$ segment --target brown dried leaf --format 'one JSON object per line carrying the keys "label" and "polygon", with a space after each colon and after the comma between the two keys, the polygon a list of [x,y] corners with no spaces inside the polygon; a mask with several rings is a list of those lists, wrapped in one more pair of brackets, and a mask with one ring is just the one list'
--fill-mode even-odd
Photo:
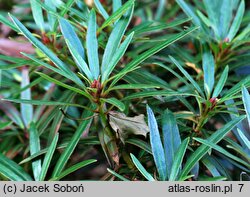
{"label": "brown dried leaf", "polygon": [[142,114],[138,116],[131,117],[127,117],[124,113],[120,113],[115,111],[111,111],[109,114],[109,123],[113,130],[118,133],[119,137],[124,144],[126,137],[127,139],[128,135],[142,135],[146,137],[148,132],[149,132],[149,129],[144,119],[144,115]]}
{"label": "brown dried leaf", "polygon": [[185,64],[189,67],[193,69],[198,73],[196,74],[199,74],[203,71],[201,69],[197,67],[194,63],[186,62]]}

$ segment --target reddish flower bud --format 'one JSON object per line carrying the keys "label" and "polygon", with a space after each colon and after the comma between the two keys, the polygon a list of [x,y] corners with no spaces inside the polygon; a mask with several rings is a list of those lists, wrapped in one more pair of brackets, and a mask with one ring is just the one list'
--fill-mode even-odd
{"label": "reddish flower bud", "polygon": [[212,109],[216,106],[218,99],[215,97],[211,98],[209,100],[212,105],[211,109],[212,107]]}
{"label": "reddish flower bud", "polygon": [[228,43],[230,41],[228,37],[227,37],[222,41]]}
{"label": "reddish flower bud", "polygon": [[44,34],[42,36],[42,41],[45,45],[50,43],[52,41],[46,36],[48,35]]}

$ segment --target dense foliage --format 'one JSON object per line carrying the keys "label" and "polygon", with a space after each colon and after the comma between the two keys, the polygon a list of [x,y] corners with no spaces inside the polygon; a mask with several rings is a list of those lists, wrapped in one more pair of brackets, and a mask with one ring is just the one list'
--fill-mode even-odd
{"label": "dense foliage", "polygon": [[0,1],[1,10],[0,67],[0,180],[153,180],[249,180],[250,164],[250,96],[248,90],[250,86],[250,44],[250,12],[244,0],[194,0],[190,1],[116,0],[54,0],[14,1]]}

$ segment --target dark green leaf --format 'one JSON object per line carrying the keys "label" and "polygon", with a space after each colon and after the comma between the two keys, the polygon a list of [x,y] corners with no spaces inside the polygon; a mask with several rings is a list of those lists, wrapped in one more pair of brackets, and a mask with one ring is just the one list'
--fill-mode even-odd
{"label": "dark green leaf", "polygon": [[129,181],[129,180],[120,175],[114,171],[108,168],[107,171],[118,178],[123,181]]}
{"label": "dark green leaf", "polygon": [[79,169],[89,165],[96,162],[98,160],[91,159],[90,160],[86,160],[78,163],[72,166],[61,173],[60,172],[59,176],[53,178],[50,180],[56,181],[61,179],[71,173],[78,170]]}
{"label": "dark green leaf", "polygon": [[188,71],[184,71],[186,70],[180,65],[176,59],[171,56],[169,56],[172,61],[178,68],[187,79],[191,82],[195,89],[199,92],[201,96],[204,96],[204,94],[200,87],[194,80],[187,72]]}
{"label": "dark green leaf", "polygon": [[59,134],[57,133],[54,138],[51,144],[48,149],[48,150],[44,158],[41,171],[39,178],[39,181],[44,181],[45,178],[50,165],[51,164],[51,160],[53,156],[54,152],[56,148],[59,136]]}
{"label": "dark green leaf", "polygon": [[[32,155],[40,151],[40,142],[39,135],[36,126],[37,125],[33,122],[31,122],[29,132],[29,140],[30,154]],[[34,177],[36,181],[39,181],[39,177],[41,172],[41,160],[39,159],[34,161],[33,160],[32,165]]]}
{"label": "dark green leaf", "polygon": [[118,85],[111,88],[110,91],[113,90],[129,89],[143,89],[156,88],[160,88],[160,85],[158,84],[153,85],[155,84],[124,84],[122,85]]}
{"label": "dark green leaf", "polygon": [[[92,121],[92,118],[85,120],[79,125],[79,126],[72,137],[68,145],[61,155],[58,161],[57,162],[52,175],[52,178],[55,178],[59,176],[67,163],[70,157],[78,143],[83,133],[87,131],[89,125]],[[84,118],[89,117],[93,115],[93,112],[89,111],[86,110],[85,113]]]}
{"label": "dark green leaf", "polygon": [[135,0],[130,0],[128,1],[121,7],[110,16],[102,25],[98,30],[98,32],[99,32],[106,27],[110,25],[119,19],[127,10],[131,8],[131,7],[134,3]]}
{"label": "dark green leaf", "polygon": [[[192,169],[196,163],[197,162],[210,150],[210,147],[209,147],[205,145],[201,145],[188,159],[181,173],[180,177],[182,178],[187,176],[188,174]],[[225,135],[229,132],[240,122],[246,117],[242,116],[239,116],[241,117],[236,117],[236,118],[229,122],[222,128],[218,130],[214,133],[207,139],[208,141],[213,143],[216,144],[225,137]]]}
{"label": "dark green leaf", "polygon": [[128,64],[127,64],[125,68],[120,71],[120,72],[111,78],[115,80],[112,82],[111,87],[115,85],[124,75],[136,69],[138,65],[161,50],[165,48],[171,44],[184,37],[194,31],[198,29],[198,27],[191,27],[191,28],[171,37],[171,38],[165,41],[160,44],[153,47],[139,55],[138,57],[134,59]]}
{"label": "dark green leaf", "polygon": [[139,98],[141,98],[155,96],[164,96],[168,97],[173,96],[192,96],[196,97],[197,95],[186,93],[177,92],[166,90],[161,91],[157,91],[153,90],[155,91],[146,91],[135,93],[132,94],[124,98],[123,100],[129,100]]}
{"label": "dark green leaf", "polygon": [[72,76],[79,84],[83,84],[82,83],[79,79],[59,58],[49,49],[36,38],[32,35],[29,31],[18,19],[13,16],[10,15],[10,16],[15,24],[18,28],[31,43],[38,48],[49,58],[50,58],[53,63],[59,68],[63,71],[70,76]]}
{"label": "dark green leaf", "polygon": [[186,152],[188,146],[189,140],[189,138],[186,138],[180,145],[178,149],[175,154],[175,156],[172,164],[170,173],[169,177],[169,181],[177,181],[178,179],[178,173],[179,173],[182,166],[184,156]]}
{"label": "dark green leaf", "polygon": [[105,102],[106,102],[117,107],[118,108],[120,109],[118,110],[124,111],[125,110],[125,106],[124,103],[123,103],[119,100],[113,97],[112,98],[104,99],[100,99],[103,100]]}
{"label": "dark green leaf", "polygon": [[213,93],[212,97],[215,98],[217,98],[221,92],[226,82],[228,75],[229,68],[227,65],[223,72],[217,84],[216,85],[214,90]]}
{"label": "dark green leaf", "polygon": [[151,154],[152,154],[152,151],[150,145],[146,142],[142,140],[138,139],[128,138],[130,139],[125,140],[126,143],[131,144],[140,148]]}
{"label": "dark green leaf", "polygon": [[31,100],[15,99],[1,99],[4,100],[17,103],[22,103],[36,105],[46,105],[51,106],[56,105],[61,106],[59,105],[64,106],[73,106],[83,108],[87,108],[83,106],[82,105],[70,103],[62,102],[53,101],[37,100]]}
{"label": "dark green leaf", "polygon": [[211,148],[212,148],[217,151],[234,160],[248,167],[249,168],[250,168],[250,164],[243,160],[238,157],[235,156],[227,151],[221,147],[210,141],[199,138],[192,138],[195,140]]}
{"label": "dark green leaf", "polygon": [[0,154],[0,174],[1,174],[5,177],[12,181],[32,181],[32,178],[25,172],[23,168],[10,159],[5,156],[1,153]]}
{"label": "dark green leaf", "polygon": [[239,29],[242,21],[245,9],[245,1],[243,0],[241,0],[241,2],[238,9],[235,17],[228,33],[227,38],[230,40],[228,41],[232,41],[232,40],[235,36]]}
{"label": "dark green leaf", "polygon": [[49,76],[45,74],[38,72],[36,73],[38,74],[43,78],[49,81],[65,88],[73,91],[79,94],[83,95],[88,98],[90,98],[90,95],[86,93],[86,92],[82,90],[66,84],[60,81],[56,80],[56,79]]}
{"label": "dark green leaf", "polygon": [[155,181],[155,180],[146,170],[142,165],[138,159],[131,153],[130,155],[132,159],[133,162],[137,168],[145,178],[149,181]]}

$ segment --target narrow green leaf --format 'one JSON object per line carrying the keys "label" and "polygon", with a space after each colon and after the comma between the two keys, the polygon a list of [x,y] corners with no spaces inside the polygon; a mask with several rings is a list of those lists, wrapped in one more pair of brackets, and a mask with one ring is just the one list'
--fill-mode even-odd
{"label": "narrow green leaf", "polygon": [[163,138],[163,142],[165,155],[167,172],[167,177],[169,178],[175,155],[177,154],[178,147],[180,146],[181,142],[181,140],[178,127],[174,116],[172,112],[168,109],[164,111],[162,118],[162,124]]}
{"label": "narrow green leaf", "polygon": [[243,160],[235,156],[227,151],[221,147],[210,141],[199,138],[192,138],[195,140],[211,148],[212,148],[228,157],[246,166],[249,168],[250,168],[250,164]]}
{"label": "narrow green leaf", "polygon": [[23,67],[24,65],[28,65],[34,63],[33,61],[29,60],[22,60],[24,61],[12,64],[8,63],[9,64],[0,65],[0,70],[7,70],[15,68]]}
{"label": "narrow green leaf", "polygon": [[133,162],[137,168],[145,178],[149,181],[155,181],[155,180],[146,170],[142,165],[138,159],[131,153],[130,154],[130,155],[132,159]]}
{"label": "narrow green leaf", "polygon": [[92,81],[93,81],[94,78],[91,72],[90,71],[88,66],[84,59],[82,58],[76,50],[71,44],[71,43],[66,40],[66,42],[71,53],[81,73],[85,74],[88,79]]}
{"label": "narrow green leaf", "polygon": [[165,155],[163,147],[161,140],[159,131],[157,123],[154,115],[153,112],[149,106],[147,106],[148,125],[150,130],[150,142],[154,159],[160,178],[162,181],[166,180],[167,176],[166,163]]}
{"label": "narrow green leaf", "polygon": [[228,75],[229,68],[228,65],[227,65],[222,74],[220,77],[220,78],[217,84],[216,85],[214,90],[213,93],[212,97],[215,98],[217,98],[221,92],[226,82]]}
{"label": "narrow green leaf", "polygon": [[[132,17],[133,13],[133,8],[135,7],[132,7],[125,15],[121,17],[117,23],[115,24],[113,29],[110,35],[104,51],[102,63],[101,68],[102,75],[106,70],[106,69],[109,65],[111,60],[116,52],[123,37],[126,29]],[[102,81],[104,81],[103,79]]]}
{"label": "narrow green leaf", "polygon": [[49,76],[43,73],[37,72],[36,73],[38,74],[43,78],[49,81],[65,88],[75,92],[79,94],[84,95],[85,97],[90,99],[91,98],[89,94],[82,90],[74,87],[72,85],[68,85],[60,81],[56,80],[56,79]]}
{"label": "narrow green leaf", "polygon": [[189,138],[186,138],[180,145],[177,151],[176,151],[172,166],[171,165],[171,169],[169,177],[169,181],[177,181],[178,179],[178,173],[179,173],[182,166],[183,159],[187,149],[189,141]]}
{"label": "narrow green leaf", "polygon": [[117,50],[114,55],[111,59],[111,60],[108,65],[104,71],[103,75],[102,76],[102,82],[104,82],[107,78],[108,80],[109,75],[110,75],[121,58],[122,58],[126,51],[133,37],[134,32],[133,32],[128,36],[127,37]]}
{"label": "narrow green leaf", "polygon": [[103,17],[105,20],[110,17],[109,16],[108,14],[102,5],[99,0],[94,0],[95,5],[98,11]]}
{"label": "narrow green leaf", "polygon": [[22,167],[17,164],[12,160],[8,158],[1,153],[0,154],[0,174],[1,174],[5,177],[12,181],[32,181],[32,179],[29,174],[26,173]]}
{"label": "narrow green leaf", "polygon": [[108,168],[107,167],[107,171],[118,178],[123,181],[129,181],[129,180],[120,175],[114,171]]}
{"label": "narrow green leaf", "polygon": [[117,11],[122,5],[122,0],[112,0],[112,9],[113,7],[112,11],[113,13]]}
{"label": "narrow green leaf", "polygon": [[225,24],[219,24],[220,20],[224,19],[223,18],[223,12],[221,15],[220,10],[222,6],[223,0],[221,1],[214,1],[210,2],[206,0],[203,0],[204,6],[205,8],[209,19],[213,25],[211,26],[214,34],[214,36],[216,39],[217,40],[221,40],[223,39],[222,32],[220,26],[222,26]]}
{"label": "narrow green leaf", "polygon": [[36,105],[41,105],[54,106],[58,106],[56,105],[61,106],[59,105],[64,106],[73,106],[83,108],[87,108],[83,106],[82,105],[70,103],[62,102],[53,101],[39,100],[33,100],[17,99],[0,99],[4,101],[8,101],[18,103],[22,103]]}
{"label": "narrow green leaf", "polygon": [[197,14],[203,22],[207,27],[213,27],[213,24],[211,22],[201,11],[197,10]]}
{"label": "narrow green leaf", "polygon": [[[51,144],[53,140],[55,135],[59,130],[63,121],[64,117],[64,114],[60,112],[58,113],[56,113],[53,119],[53,121],[51,125],[49,130],[50,130],[47,135],[47,146]],[[63,102],[72,103],[74,98],[75,98],[76,94],[75,93],[70,91],[67,91],[63,93],[65,98],[61,97],[60,98]],[[65,111],[66,112],[68,108],[68,106],[61,106],[61,110]]]}
{"label": "narrow green leaf", "polygon": [[99,32],[106,27],[110,25],[116,21],[133,5],[135,0],[130,0],[128,1],[121,7],[110,16],[102,25],[98,30],[98,32]]}
{"label": "narrow green leaf", "polygon": [[187,79],[185,78],[178,74],[178,73],[168,66],[165,65],[160,62],[155,62],[152,64],[160,65],[158,66],[162,67],[170,72],[182,82],[191,89],[193,89],[193,86],[187,82],[189,81],[185,80]]}
{"label": "narrow green leaf", "polygon": [[250,129],[250,96],[248,90],[247,91],[246,87],[243,86],[242,89],[242,98],[243,102],[247,117],[249,126]]}
{"label": "narrow green leaf", "polygon": [[156,12],[155,16],[155,20],[160,20],[165,10],[165,8],[167,1],[163,0],[159,0],[158,6]]}
{"label": "narrow green leaf", "polygon": [[205,157],[201,160],[202,162],[213,176],[213,177],[217,177],[221,176],[220,172],[219,172],[213,162],[213,160],[210,156],[206,156],[208,157]]}
{"label": "narrow green leaf", "polygon": [[245,10],[245,1],[243,0],[241,0],[241,2],[238,9],[235,17],[228,33],[227,38],[230,40],[228,41],[232,41],[232,40],[235,36],[239,29],[242,21]]}
{"label": "narrow green leaf", "polygon": [[242,42],[239,41],[244,41],[245,39],[245,38],[249,37],[250,33],[250,24],[248,24],[244,29],[240,31],[238,35],[236,36],[234,40],[235,44],[233,47],[234,50],[235,46],[239,46],[237,45]]}
{"label": "narrow green leaf", "polygon": [[242,140],[250,151],[250,142],[244,134],[240,129],[237,129],[238,132],[240,137],[241,137]]}
{"label": "narrow green leaf", "polygon": [[111,85],[111,87],[115,85],[123,76],[129,72],[133,71],[141,63],[145,60],[152,56],[161,50],[165,48],[171,44],[184,37],[194,31],[198,29],[198,27],[192,27],[178,34],[173,36],[169,39],[144,52],[134,59],[128,64],[127,64],[125,68],[123,69],[117,74],[111,78],[109,80],[114,79],[114,80]]}
{"label": "narrow green leaf", "polygon": [[200,26],[201,23],[199,19],[193,10],[194,9],[183,0],[176,0],[176,1],[178,4],[182,9],[185,13],[186,14],[190,17],[191,17],[195,24],[199,26]]}
{"label": "narrow green leaf", "polygon": [[[79,143],[85,145],[100,145],[100,143],[98,137],[92,136],[91,137],[81,138]],[[26,158],[19,163],[19,164],[23,164],[33,160],[34,159],[42,155],[47,153],[49,148],[47,148],[49,147],[45,148],[35,154],[32,155]],[[68,146],[69,142],[70,141],[67,141],[63,143],[58,145],[56,148],[57,149],[64,149]],[[53,141],[55,139],[54,137]]]}
{"label": "narrow green leaf", "polygon": [[48,170],[50,165],[51,161],[52,158],[57,145],[58,140],[59,136],[59,133],[57,133],[54,138],[50,146],[49,147],[47,152],[44,158],[41,171],[39,178],[39,181],[44,181]]}
{"label": "narrow green leaf", "polygon": [[151,154],[152,154],[152,151],[150,145],[146,142],[142,140],[138,139],[128,138],[130,139],[126,139],[125,142],[126,143],[131,144],[140,148]]}
{"label": "narrow green leaf", "polygon": [[42,51],[55,65],[70,76],[72,76],[79,84],[83,84],[82,83],[78,77],[59,59],[56,55],[43,44],[29,32],[29,31],[18,19],[11,15],[10,16],[15,24],[18,28],[31,43]]}
{"label": "narrow green leaf", "polygon": [[8,121],[10,122],[0,122],[0,129],[3,129],[11,125],[12,123],[12,121]]}
{"label": "narrow green leaf", "polygon": [[191,82],[194,87],[200,94],[200,95],[204,97],[204,94],[200,87],[194,80],[187,72],[178,62],[176,59],[171,56],[169,56],[172,61],[178,68],[187,79]]}
{"label": "narrow green leaf", "polygon": [[239,82],[236,84],[230,89],[224,93],[222,98],[220,100],[221,103],[227,100],[232,99],[233,96],[241,91],[242,86],[249,87],[250,85],[250,76],[247,76],[247,77],[243,79]]}
{"label": "narrow green leaf", "polygon": [[209,48],[210,47],[206,44],[202,44],[202,50],[203,48],[202,55],[202,63],[204,75],[204,87],[208,86],[208,90],[205,89],[205,90],[207,94],[207,96],[209,99],[214,86],[214,79],[215,67],[215,63],[213,55]]}
{"label": "narrow green leaf", "polygon": [[198,181],[210,181],[214,182],[219,181],[223,181],[227,180],[227,177],[221,176],[217,176],[219,177],[199,177]]}
{"label": "narrow green leaf", "polygon": [[71,45],[81,57],[84,61],[85,55],[84,49],[82,45],[82,44],[75,31],[72,25],[66,20],[62,18],[60,18],[59,21],[61,30],[63,35],[66,41],[67,39],[68,41]]}
{"label": "narrow green leaf", "polygon": [[129,89],[145,89],[156,88],[160,88],[160,85],[158,84],[153,85],[155,84],[124,84],[122,85],[118,85],[111,88],[110,91],[113,90]]}
{"label": "narrow green leaf", "polygon": [[13,104],[9,102],[6,102],[2,99],[0,99],[0,108],[12,121],[22,129],[24,129],[25,126],[24,125],[23,121],[19,112]]}
{"label": "narrow green leaf", "polygon": [[101,100],[117,107],[118,108],[120,109],[118,110],[124,111],[125,110],[125,106],[124,103],[123,103],[117,99],[113,97],[111,98],[105,99],[101,99]]}
{"label": "narrow green leaf", "polygon": [[[48,21],[50,28],[51,31],[53,31],[53,27],[54,27],[56,21],[56,17],[52,14],[48,11],[50,10],[46,10],[47,11],[47,15]],[[56,7],[51,0],[45,0],[44,3],[44,4],[50,8],[51,11],[52,10],[55,14],[56,10]]]}
{"label": "narrow green leaf", "polygon": [[57,181],[68,175],[73,172],[84,167],[96,162],[98,160],[90,159],[88,160],[86,160],[78,163],[72,166],[61,173],[60,174],[60,175],[51,179],[51,181],[54,180],[52,181]]}
{"label": "narrow green leaf", "polygon": [[19,29],[14,25],[12,25],[14,24],[10,22],[7,18],[2,15],[0,15],[0,22],[11,28],[13,30],[17,32],[19,32]]}
{"label": "narrow green leaf", "polygon": [[[52,178],[58,177],[61,173],[68,161],[70,157],[78,143],[83,133],[87,130],[89,125],[92,121],[92,118],[85,120],[81,123],[72,137],[68,145],[61,155],[58,161],[57,162],[52,175]],[[93,115],[93,112],[89,111],[86,110],[85,113],[84,118],[89,117]]]}
{"label": "narrow green leaf", "polygon": [[[63,8],[60,13],[60,16],[63,17],[64,17],[64,16],[68,11],[70,8],[75,2],[75,0],[67,0],[65,4],[60,1],[59,2],[63,4],[61,5]],[[56,20],[56,21],[53,28],[53,32],[56,32],[56,30],[58,26],[58,20]],[[56,3],[56,1],[53,1],[53,3]],[[37,1],[39,0],[35,0]]]}
{"label": "narrow green leaf", "polygon": [[122,99],[124,100],[128,100],[140,98],[155,96],[164,96],[168,97],[173,96],[192,96],[196,97],[198,95],[193,94],[177,92],[173,91],[165,90],[161,91],[146,91],[134,93]]}
{"label": "narrow green leaf", "polygon": [[[209,147],[205,145],[201,145],[188,159],[181,173],[180,177],[182,178],[187,176],[188,174],[192,169],[196,163],[197,162],[210,150],[210,147]],[[214,133],[207,139],[208,141],[213,143],[216,144],[225,137],[225,135],[229,132],[240,122],[246,117],[244,116],[239,116],[241,117],[236,117],[236,118],[229,122],[222,128],[218,130]]]}
{"label": "narrow green leaf", "polygon": [[73,77],[70,75],[61,70],[50,65],[40,60],[32,55],[24,53],[20,53],[23,55],[34,61],[39,64],[63,76],[68,79],[69,79],[79,86],[85,88],[85,85],[80,81],[78,77],[74,76]]}
{"label": "narrow green leaf", "polygon": [[[29,132],[29,140],[30,154],[32,155],[40,151],[40,142],[39,135],[36,126],[37,125],[33,122],[31,122]],[[39,177],[41,172],[41,160],[39,159],[34,161],[33,160],[32,164],[34,179],[37,181],[39,181]]]}
{"label": "narrow green leaf", "polygon": [[88,26],[86,40],[87,51],[88,57],[88,61],[90,69],[90,72],[93,74],[94,78],[94,79],[98,79],[100,73],[99,69],[99,65],[98,48],[98,44],[96,34],[96,15],[94,10],[91,10],[90,14],[89,15]]}
{"label": "narrow green leaf", "polygon": [[[27,129],[29,126],[29,125],[33,119],[33,106],[29,104],[27,104],[21,103],[21,112],[22,118]],[[25,87],[25,86],[29,85],[30,81],[29,76],[29,69],[27,67],[23,67],[22,70],[22,77],[21,88]],[[27,89],[21,92],[21,99],[24,99],[31,100],[31,92],[30,88],[27,88]]]}
{"label": "narrow green leaf", "polygon": [[[241,130],[237,128],[237,134],[239,135],[236,135],[238,140],[241,142],[239,144],[238,141],[235,141],[229,138],[225,138],[225,141],[229,143],[226,147],[235,151],[244,157],[245,159],[250,161],[250,146],[248,138],[245,135]],[[239,127],[239,125],[236,126]],[[235,131],[234,133],[236,133]]]}
{"label": "narrow green leaf", "polygon": [[160,23],[156,25],[157,24],[151,23],[149,21],[148,25],[146,22],[141,24],[143,26],[140,28],[137,26],[133,28],[133,29],[128,32],[130,32],[134,31],[135,32],[135,36],[140,37],[139,33],[140,34],[147,34],[151,32],[161,32],[159,31],[169,28],[177,27],[175,26],[181,25],[190,21],[192,19],[190,18],[185,18],[181,19],[175,20],[166,24],[167,23]]}
{"label": "narrow green leaf", "polygon": [[41,6],[34,0],[30,0],[31,8],[33,16],[33,18],[36,24],[43,33],[44,31],[44,22],[42,10]]}

